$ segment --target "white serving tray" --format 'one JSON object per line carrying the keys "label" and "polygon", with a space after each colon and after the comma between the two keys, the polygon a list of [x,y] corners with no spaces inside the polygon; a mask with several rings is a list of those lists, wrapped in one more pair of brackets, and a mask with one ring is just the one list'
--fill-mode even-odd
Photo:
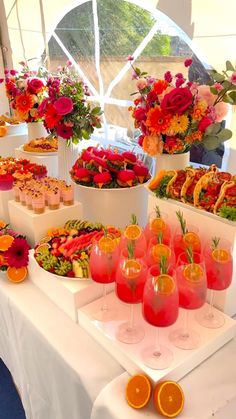
{"label": "white serving tray", "polygon": [[[28,267],[29,275],[29,279],[50,299],[74,321],[78,323],[78,308],[102,296],[103,289],[102,285],[96,283],[90,279],[85,278],[76,280],[60,277],[44,270],[40,267],[34,257],[34,251],[32,248],[29,253],[29,263]],[[108,291],[112,291],[113,283],[108,287]]]}
{"label": "white serving tray", "polygon": [[134,315],[135,323],[143,326],[145,330],[145,336],[143,340],[136,344],[127,344],[117,341],[115,334],[118,326],[129,318],[129,306],[120,302],[113,292],[107,295],[107,302],[108,306],[112,306],[115,311],[114,320],[103,323],[93,318],[93,313],[95,313],[100,309],[102,300],[101,298],[79,309],[78,314],[80,325],[91,335],[131,374],[136,374],[142,372],[146,374],[155,382],[165,379],[179,380],[233,338],[236,332],[236,321],[223,314],[225,319],[225,323],[220,329],[208,329],[201,326],[195,321],[195,310],[190,312],[191,326],[200,334],[201,340],[201,346],[193,350],[182,350],[172,345],[168,338],[170,332],[182,325],[183,310],[181,309],[178,321],[170,327],[160,329],[160,342],[164,345],[171,349],[174,355],[174,360],[169,368],[162,370],[155,370],[145,366],[141,357],[141,351],[147,346],[154,342],[154,328],[145,322],[142,317],[140,305],[135,305]]}
{"label": "white serving tray", "polygon": [[47,168],[47,172],[48,176],[55,177],[59,176],[58,175],[58,152],[46,153],[38,153],[28,152],[23,149],[23,144],[22,146],[15,148],[14,153],[15,151],[15,157],[27,159],[34,163],[41,165],[45,165]]}
{"label": "white serving tray", "polygon": [[233,272],[233,279],[230,288],[225,291],[216,291],[214,298],[214,305],[228,315],[232,316],[236,314],[236,223],[194,207],[171,199],[162,199],[155,197],[153,193],[149,191],[150,192],[148,206],[148,212],[152,212],[157,204],[162,212],[167,214],[170,225],[174,228],[179,224],[176,215],[176,211],[178,210],[182,211],[188,224],[194,225],[199,228],[199,232],[203,242],[216,236],[226,239],[232,243],[233,261],[234,261]]}

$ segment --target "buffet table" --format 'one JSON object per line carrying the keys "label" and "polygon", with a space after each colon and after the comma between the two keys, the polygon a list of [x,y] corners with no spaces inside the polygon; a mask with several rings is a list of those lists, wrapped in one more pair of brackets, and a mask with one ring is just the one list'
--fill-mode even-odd
{"label": "buffet table", "polygon": [[[117,419],[123,417],[130,419],[139,417],[144,419],[157,417],[150,402],[149,407],[139,412],[134,410],[127,405],[124,399],[125,386],[129,376],[117,362],[96,342],[57,307],[30,281],[17,285],[8,282],[1,273],[0,290],[0,356],[10,370],[21,395],[27,419],[102,419]],[[236,398],[236,337],[226,345],[180,381],[186,395],[186,406],[180,417],[184,419],[209,419],[213,417],[217,419],[235,419],[234,406]]]}

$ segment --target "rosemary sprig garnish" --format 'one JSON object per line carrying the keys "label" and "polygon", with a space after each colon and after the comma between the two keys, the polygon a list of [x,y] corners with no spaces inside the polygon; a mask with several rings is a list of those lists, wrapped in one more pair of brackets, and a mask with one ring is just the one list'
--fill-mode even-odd
{"label": "rosemary sprig garnish", "polygon": [[135,242],[131,241],[127,244],[128,255],[128,259],[132,259],[134,258]]}
{"label": "rosemary sprig garnish", "polygon": [[157,240],[158,244],[161,244],[163,239],[163,232],[160,231],[157,236]]}
{"label": "rosemary sprig garnish", "polygon": [[215,249],[217,249],[218,245],[219,245],[220,239],[219,237],[214,237],[212,238],[211,247],[213,252]]}
{"label": "rosemary sprig garnish", "polygon": [[108,231],[107,232],[107,227],[103,226],[102,230],[103,230],[104,237],[107,237]]}
{"label": "rosemary sprig garnish", "polygon": [[182,229],[182,234],[184,235],[188,232],[186,224],[186,220],[185,220],[182,212],[180,211],[176,211],[176,214],[178,219],[180,223],[181,231]]}
{"label": "rosemary sprig garnish", "polygon": [[137,218],[135,214],[131,214],[131,224],[134,225],[138,225],[138,223]]}
{"label": "rosemary sprig garnish", "polygon": [[186,253],[188,261],[190,264],[194,263],[193,254],[193,250],[191,246],[186,248]]}
{"label": "rosemary sprig garnish", "polygon": [[159,206],[156,205],[155,208],[156,217],[159,218],[161,218],[161,215]]}
{"label": "rosemary sprig garnish", "polygon": [[167,261],[167,257],[163,255],[162,257],[161,255],[160,264],[160,273],[163,274],[167,274],[167,268],[168,270]]}

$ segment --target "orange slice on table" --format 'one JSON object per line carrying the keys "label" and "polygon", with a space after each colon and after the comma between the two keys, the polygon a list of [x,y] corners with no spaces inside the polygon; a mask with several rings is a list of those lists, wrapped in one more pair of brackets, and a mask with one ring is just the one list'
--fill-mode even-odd
{"label": "orange slice on table", "polygon": [[175,283],[173,279],[170,275],[164,274],[162,274],[154,278],[154,287],[155,291],[161,294],[169,295],[172,294],[175,289]]}
{"label": "orange slice on table", "polygon": [[212,251],[212,258],[217,262],[223,263],[227,263],[230,259],[230,254],[228,250],[226,249],[222,249],[218,248]]}
{"label": "orange slice on table", "polygon": [[157,234],[158,233],[164,231],[164,230],[166,227],[166,223],[160,218],[156,218],[151,221],[150,226],[151,231]]}
{"label": "orange slice on table", "polygon": [[2,229],[6,227],[7,225],[4,221],[0,220],[0,229]]}
{"label": "orange slice on table", "polygon": [[183,239],[184,243],[189,247],[189,246],[193,246],[200,245],[200,240],[198,235],[194,232],[186,232],[188,233],[184,234]]}
{"label": "orange slice on table", "polygon": [[156,384],[154,391],[154,406],[158,413],[166,417],[173,418],[177,416],[182,412],[184,405],[184,394],[182,389],[179,384],[173,381],[163,381]]}
{"label": "orange slice on table", "polygon": [[156,262],[160,262],[160,261],[163,256],[167,258],[167,259],[171,256],[171,252],[170,248],[166,245],[159,243],[155,245],[154,245],[151,250],[152,256],[155,260]]}
{"label": "orange slice on table", "polygon": [[132,240],[136,240],[141,237],[142,231],[141,227],[139,225],[133,224],[131,225],[130,225],[125,228],[124,235],[127,239]]}
{"label": "orange slice on table", "polygon": [[28,272],[27,267],[16,268],[14,267],[8,267],[7,272],[6,270],[8,280],[15,283],[19,283],[25,280],[27,276]]}
{"label": "orange slice on table", "polygon": [[105,253],[110,253],[114,251],[116,244],[114,240],[110,237],[105,236],[101,237],[98,243],[99,250]]}
{"label": "orange slice on table", "polygon": [[138,261],[134,259],[130,259],[126,261],[124,266],[123,268],[125,276],[129,279],[136,279],[139,275],[141,271],[142,267],[139,261]]}
{"label": "orange slice on table", "polygon": [[136,409],[140,409],[146,406],[148,403],[151,397],[152,387],[150,379],[146,376],[141,374],[137,374],[130,378],[126,386],[126,399],[129,405],[134,408]]}
{"label": "orange slice on table", "polygon": [[13,237],[9,235],[4,235],[0,236],[0,251],[5,251],[9,249],[12,244],[14,240],[14,237]]}
{"label": "orange slice on table", "polygon": [[195,263],[192,263],[186,266],[185,267],[183,271],[184,277],[188,280],[192,282],[200,282],[202,279],[204,274],[203,270],[201,266]]}

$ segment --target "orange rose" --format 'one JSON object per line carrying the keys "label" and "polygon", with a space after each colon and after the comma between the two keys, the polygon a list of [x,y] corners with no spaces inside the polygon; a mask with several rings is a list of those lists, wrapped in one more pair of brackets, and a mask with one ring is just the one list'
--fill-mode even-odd
{"label": "orange rose", "polygon": [[145,136],[143,140],[142,146],[144,151],[149,155],[153,157],[157,156],[157,155],[162,153],[163,149],[163,141],[162,141],[160,136],[154,135],[152,136]]}

